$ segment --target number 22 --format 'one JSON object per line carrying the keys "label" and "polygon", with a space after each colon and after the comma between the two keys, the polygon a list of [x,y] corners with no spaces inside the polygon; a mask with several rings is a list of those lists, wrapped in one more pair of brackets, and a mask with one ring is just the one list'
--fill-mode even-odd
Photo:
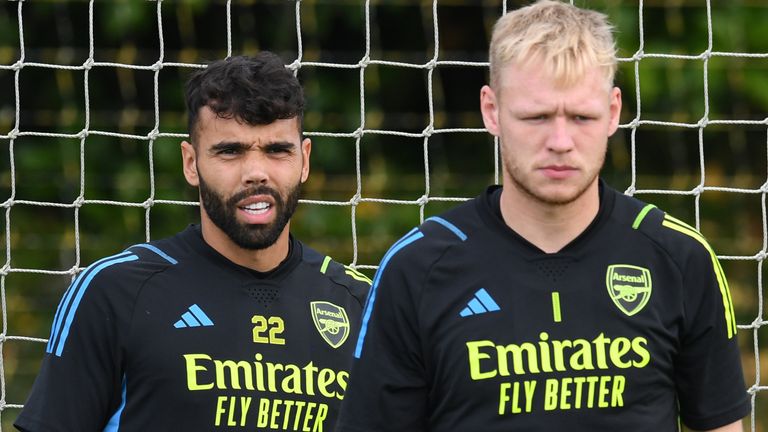
{"label": "number 22", "polygon": [[260,343],[280,345],[285,345],[285,341],[281,336],[284,330],[284,322],[282,318],[274,316],[268,318],[260,315],[254,315],[251,320],[254,325],[253,332],[253,339],[254,343]]}

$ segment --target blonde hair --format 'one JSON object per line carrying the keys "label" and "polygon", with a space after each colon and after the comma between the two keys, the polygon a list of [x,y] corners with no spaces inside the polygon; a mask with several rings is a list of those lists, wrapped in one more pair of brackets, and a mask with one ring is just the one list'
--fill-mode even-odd
{"label": "blonde hair", "polygon": [[541,72],[550,74],[559,85],[568,86],[573,84],[582,77],[589,68],[596,67],[603,69],[608,85],[612,85],[617,66],[615,42],[613,36],[613,26],[609,23],[606,15],[595,11],[583,9],[559,1],[541,0],[507,14],[498,20],[494,27],[490,48],[490,83],[492,88],[498,88],[501,68],[511,63],[522,65],[535,61],[542,61],[546,69]]}

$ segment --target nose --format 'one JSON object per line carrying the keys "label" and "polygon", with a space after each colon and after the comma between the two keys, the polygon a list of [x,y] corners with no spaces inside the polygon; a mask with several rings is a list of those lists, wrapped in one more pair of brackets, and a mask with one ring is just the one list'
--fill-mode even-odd
{"label": "nose", "polygon": [[547,141],[547,148],[551,151],[561,153],[565,153],[570,151],[573,149],[574,143],[571,131],[566,116],[559,115],[554,118],[552,125],[552,129]]}
{"label": "nose", "polygon": [[269,179],[267,168],[267,162],[264,157],[258,154],[258,152],[250,152],[243,160],[241,167],[241,177],[243,185],[250,186],[264,184],[268,183]]}

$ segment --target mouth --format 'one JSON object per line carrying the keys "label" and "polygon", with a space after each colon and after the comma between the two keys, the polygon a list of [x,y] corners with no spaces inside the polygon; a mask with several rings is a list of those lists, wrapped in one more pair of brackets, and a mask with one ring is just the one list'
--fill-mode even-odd
{"label": "mouth", "polygon": [[272,206],[273,205],[269,203],[264,201],[257,201],[259,202],[254,202],[243,206],[239,206],[240,209],[249,214],[254,215],[260,215],[265,213],[269,211]]}
{"label": "mouth", "polygon": [[575,168],[571,166],[567,165],[548,165],[541,168],[544,168],[542,169],[557,171],[563,171],[574,170]]}
{"label": "mouth", "polygon": [[541,168],[541,170],[544,174],[546,176],[553,179],[564,179],[572,175],[578,171],[575,167],[570,166],[566,165],[549,165]]}
{"label": "mouth", "polygon": [[250,224],[262,224],[269,223],[276,208],[275,198],[268,194],[257,194],[248,196],[237,202],[236,207],[242,216],[244,217],[243,222]]}

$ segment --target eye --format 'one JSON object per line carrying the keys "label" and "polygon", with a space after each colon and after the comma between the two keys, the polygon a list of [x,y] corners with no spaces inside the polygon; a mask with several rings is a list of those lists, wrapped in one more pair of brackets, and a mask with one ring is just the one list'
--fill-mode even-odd
{"label": "eye", "polygon": [[282,147],[271,147],[266,150],[268,152],[266,153],[276,154],[285,153],[289,153],[289,149]]}
{"label": "eye", "polygon": [[226,146],[217,149],[214,151],[214,155],[221,158],[226,159],[230,159],[238,157],[244,153],[244,149],[240,147],[236,146]]}
{"label": "eye", "polygon": [[212,146],[208,151],[211,156],[226,159],[232,159],[237,157],[242,154],[249,148],[241,143],[233,142],[222,142]]}
{"label": "eye", "polygon": [[294,151],[294,144],[278,143],[274,143],[265,147],[263,151],[269,155],[281,157],[291,155]]}

